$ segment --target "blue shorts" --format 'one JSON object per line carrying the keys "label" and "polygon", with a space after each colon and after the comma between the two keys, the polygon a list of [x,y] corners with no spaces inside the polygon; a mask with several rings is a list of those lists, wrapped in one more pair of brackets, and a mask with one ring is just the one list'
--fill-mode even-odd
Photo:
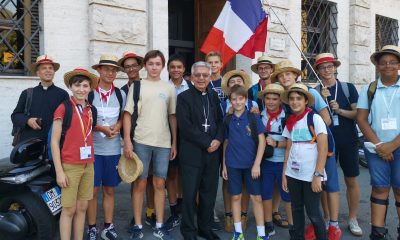
{"label": "blue shorts", "polygon": [[119,160],[121,155],[119,154],[117,155],[106,156],[100,155],[94,155],[94,186],[97,187],[101,186],[112,187],[116,187],[121,181],[117,168]]}
{"label": "blue shorts", "polygon": [[368,162],[368,168],[370,173],[371,181],[371,185],[374,187],[388,188],[392,187],[398,189],[400,188],[400,147],[393,152],[394,160],[389,162],[384,160],[380,158],[377,154],[371,153],[366,149],[364,149],[365,156]]}
{"label": "blue shorts", "polygon": [[244,181],[246,188],[248,194],[253,195],[261,195],[261,182],[260,178],[256,179],[253,179],[251,175],[251,168],[246,169],[242,169],[234,168],[227,167],[228,181],[228,193],[231,195],[238,195],[242,193],[242,185]]}
{"label": "blue shorts", "polygon": [[261,166],[261,190],[262,200],[271,200],[272,198],[275,183],[278,184],[278,185],[280,192],[281,199],[286,202],[290,202],[290,194],[282,190],[282,180],[283,162],[272,162],[267,160],[263,160]]}
{"label": "blue shorts", "polygon": [[338,192],[340,191],[338,174],[337,170],[336,159],[335,155],[327,157],[327,158],[325,166],[325,170],[327,175],[327,180],[325,184],[325,191],[329,193],[330,192]]}
{"label": "blue shorts", "polygon": [[150,162],[152,165],[153,176],[161,178],[166,179],[168,171],[170,148],[155,147],[135,142],[134,145],[134,150],[143,164],[143,174],[138,178],[143,179],[147,179],[149,170]]}

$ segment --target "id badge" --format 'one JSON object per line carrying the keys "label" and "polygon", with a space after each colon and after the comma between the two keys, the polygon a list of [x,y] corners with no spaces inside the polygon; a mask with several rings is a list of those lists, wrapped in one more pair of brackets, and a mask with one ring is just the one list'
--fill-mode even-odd
{"label": "id badge", "polygon": [[292,161],[291,164],[291,166],[290,166],[292,170],[299,172],[300,170],[300,163],[296,161]]}
{"label": "id badge", "polygon": [[84,147],[80,147],[80,159],[83,160],[91,158],[91,146],[88,146]]}
{"label": "id badge", "polygon": [[382,118],[381,120],[381,124],[382,130],[396,130],[397,128],[397,119],[395,118]]}
{"label": "id badge", "polygon": [[332,116],[334,126],[339,126],[339,115],[336,115],[336,114]]}

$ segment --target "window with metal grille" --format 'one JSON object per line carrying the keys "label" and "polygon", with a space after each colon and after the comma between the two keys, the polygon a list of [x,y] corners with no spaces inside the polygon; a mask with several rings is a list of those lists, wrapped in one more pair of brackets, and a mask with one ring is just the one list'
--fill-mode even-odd
{"label": "window with metal grille", "polygon": [[39,21],[39,0],[0,0],[0,62],[0,75],[31,75],[30,68],[31,63],[35,61],[40,52],[39,43],[39,34],[41,29]]}
{"label": "window with metal grille", "polygon": [[[336,3],[333,3],[326,0],[302,0],[301,21],[302,25],[301,34],[301,47],[304,54],[312,65],[314,63],[316,55],[323,52],[331,52],[337,58],[337,46],[338,42],[337,37],[337,31],[338,27],[337,22],[337,15],[338,13]],[[302,81],[308,81],[312,82],[316,81],[316,77],[304,59],[302,59],[301,69],[302,71]]]}
{"label": "window with metal grille", "polygon": [[383,46],[388,45],[398,45],[399,41],[399,34],[398,36],[399,29],[398,20],[383,16],[377,15],[376,16],[376,50],[380,50]]}

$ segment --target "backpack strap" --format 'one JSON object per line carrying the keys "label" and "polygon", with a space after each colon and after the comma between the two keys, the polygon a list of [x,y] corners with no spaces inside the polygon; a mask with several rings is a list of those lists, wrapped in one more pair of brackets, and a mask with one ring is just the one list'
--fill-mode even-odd
{"label": "backpack strap", "polygon": [[123,105],[122,107],[123,103],[123,100],[121,90],[117,87],[114,88],[116,95],[116,96],[118,100],[120,106],[120,110],[121,112]]}
{"label": "backpack strap", "polygon": [[377,86],[377,80],[376,80],[372,82],[371,82],[368,87],[367,93],[368,99],[368,107],[369,111],[370,111],[373,99],[374,99],[374,96],[376,92]]}
{"label": "backpack strap", "polygon": [[65,138],[66,133],[69,128],[71,124],[72,118],[72,105],[70,101],[70,99],[66,99],[62,104],[64,104],[65,112],[62,124],[62,129],[60,139],[60,150],[62,149]]}
{"label": "backpack strap", "polygon": [[33,88],[28,88],[27,91],[27,95],[25,103],[24,113],[27,117],[28,116],[30,115],[30,111],[33,95]]}
{"label": "backpack strap", "polygon": [[253,101],[250,99],[246,100],[248,101],[248,110],[250,111],[253,107]]}
{"label": "backpack strap", "polygon": [[92,126],[93,130],[94,128],[97,124],[97,113],[98,115],[97,111],[97,108],[95,106],[91,105],[90,106],[92,114]]}
{"label": "backpack strap", "polygon": [[230,122],[231,122],[232,114],[227,114],[224,121],[224,125],[225,129],[229,130]]}
{"label": "backpack strap", "polygon": [[258,139],[258,134],[256,121],[255,117],[256,117],[254,114],[249,111],[247,113],[250,126],[251,132],[251,136],[253,140],[256,143],[257,147],[259,142]]}
{"label": "backpack strap", "polygon": [[133,81],[133,93],[134,109],[132,115],[131,125],[131,129],[130,136],[131,134],[131,139],[133,139],[134,133],[134,131],[137,125],[138,113],[138,103],[140,95],[141,81]]}
{"label": "backpack strap", "polygon": [[88,96],[88,100],[89,104],[93,105],[91,104],[93,104],[94,96],[94,91],[93,90],[89,92]]}
{"label": "backpack strap", "polygon": [[[307,125],[311,135],[312,135],[312,139],[311,139],[310,143],[317,143],[317,136],[315,131],[315,127],[313,119],[315,113],[316,112],[312,111],[307,114]],[[325,124],[327,131],[328,149],[327,156],[333,156],[334,154],[335,149],[334,145],[335,146],[333,135],[329,127]]]}

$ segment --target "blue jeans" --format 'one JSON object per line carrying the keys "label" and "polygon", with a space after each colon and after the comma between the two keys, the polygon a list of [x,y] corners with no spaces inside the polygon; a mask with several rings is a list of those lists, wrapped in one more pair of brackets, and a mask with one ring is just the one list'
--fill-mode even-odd
{"label": "blue jeans", "polygon": [[143,164],[143,174],[138,178],[143,179],[147,179],[150,163],[152,164],[153,175],[160,178],[166,179],[168,171],[170,148],[155,147],[147,145],[142,144],[135,142],[134,145],[134,150]]}
{"label": "blue jeans", "polygon": [[382,159],[376,154],[369,152],[365,147],[364,149],[365,156],[367,160],[371,179],[371,184],[373,187],[388,188],[392,187],[399,189],[400,187],[400,147],[393,152],[394,160],[390,161],[386,161]]}

